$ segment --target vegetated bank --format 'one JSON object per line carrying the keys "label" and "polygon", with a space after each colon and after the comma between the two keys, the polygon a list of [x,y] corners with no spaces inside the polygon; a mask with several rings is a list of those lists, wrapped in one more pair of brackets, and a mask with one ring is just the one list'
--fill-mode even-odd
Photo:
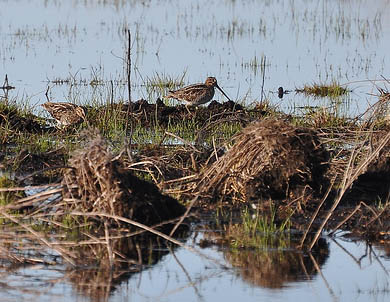
{"label": "vegetated bank", "polygon": [[[87,234],[86,244],[80,245],[75,241],[69,250],[56,241],[55,251],[74,266],[81,254],[90,254],[91,250],[85,250],[85,246],[91,246],[93,239],[97,242],[92,254],[100,256],[104,265],[115,266],[144,263],[145,251],[139,250],[137,240],[130,250],[136,254],[118,250],[125,242],[115,243],[112,238],[126,240],[142,233],[164,236],[176,244],[181,243],[171,236],[179,235],[177,228],[189,214],[221,207],[254,209],[258,215],[272,215],[274,224],[283,225],[288,221],[290,227],[303,232],[301,248],[309,248],[318,238],[310,235],[325,229],[332,230],[343,228],[369,239],[385,240],[389,230],[387,198],[389,192],[388,179],[390,150],[388,128],[379,110],[382,103],[378,102],[371,115],[364,120],[342,118],[322,113],[317,120],[282,114],[264,102],[250,110],[232,102],[221,104],[213,102],[206,108],[194,109],[190,114],[184,106],[174,107],[167,106],[158,101],[155,105],[141,101],[130,104],[111,104],[90,110],[91,116],[80,128],[60,130],[42,125],[41,119],[32,117],[41,127],[29,140],[34,147],[26,145],[19,149],[9,143],[16,144],[25,130],[12,125],[3,110],[2,135],[9,134],[3,145],[2,165],[16,173],[19,187],[51,181],[51,190],[8,201],[1,211],[2,217],[23,229],[24,238],[37,239],[46,247],[53,248],[53,244],[44,240],[48,228],[55,233],[66,233],[68,238]],[[135,142],[137,132],[162,134],[156,139],[149,137],[144,141]],[[48,137],[54,138],[52,145],[38,145]],[[17,249],[22,261],[33,261]],[[31,219],[40,226],[38,230],[30,229]],[[95,127],[99,129],[81,133],[82,128]],[[141,242],[152,242],[149,237],[142,237]],[[177,200],[187,203],[187,211]],[[356,194],[365,189],[367,194]],[[126,130],[130,138],[124,139]],[[15,252],[9,250],[8,258]]]}

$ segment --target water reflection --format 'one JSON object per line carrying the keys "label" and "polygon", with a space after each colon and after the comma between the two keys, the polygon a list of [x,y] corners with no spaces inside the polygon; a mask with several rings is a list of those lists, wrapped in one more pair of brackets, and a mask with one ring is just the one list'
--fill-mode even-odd
{"label": "water reflection", "polygon": [[[84,246],[79,246],[73,250],[79,260],[78,267],[67,269],[65,275],[72,285],[78,294],[88,297],[93,301],[108,301],[110,296],[117,288],[120,284],[125,283],[135,274],[141,272],[146,269],[150,269],[160,261],[163,257],[169,253],[173,253],[177,246],[169,246],[157,236],[144,235],[134,237],[112,240],[109,247],[105,245],[97,244],[91,244]],[[186,235],[186,233],[181,232],[182,240]]]}
{"label": "water reflection", "polygon": [[319,251],[313,254],[312,258],[307,254],[294,250],[256,250],[247,250],[245,251],[235,250],[223,253],[225,258],[233,267],[238,268],[241,276],[244,280],[252,285],[257,286],[274,289],[279,289],[284,287],[293,282],[297,282],[311,279],[318,273],[317,268],[322,266],[326,261],[329,256],[328,244],[324,244],[323,248]]}
{"label": "water reflection", "polygon": [[[91,245],[76,249],[75,251],[78,255],[80,262],[81,269],[69,269],[66,273],[67,278],[71,283],[78,293],[91,298],[91,301],[107,301],[111,293],[116,289],[118,285],[127,280],[135,273],[139,272],[146,267],[150,267],[158,262],[165,255],[169,252],[168,250],[156,249],[157,238],[151,238],[144,244],[132,238],[123,238],[112,242],[111,248],[114,253],[115,259],[110,260],[107,246],[97,245]],[[111,260],[115,266],[111,269]]]}
{"label": "water reflection", "polygon": [[[311,252],[305,252],[298,248],[300,240],[300,235],[292,233],[276,233],[260,232],[253,233],[248,230],[248,226],[244,222],[241,224],[231,224],[225,229],[223,233],[210,231],[205,234],[205,239],[201,241],[202,246],[212,245],[215,244],[221,247],[224,259],[234,268],[235,268],[243,280],[253,286],[275,289],[280,289],[294,282],[311,280],[320,272],[321,268],[326,262],[330,255],[329,244],[324,238],[320,239]],[[246,247],[241,246],[245,243]]]}
{"label": "water reflection", "polygon": [[[367,244],[342,237],[324,240],[320,248],[311,255],[299,252],[293,249],[265,249],[249,250],[210,246],[201,250],[208,258],[181,248],[175,250],[174,254],[170,253],[163,242],[155,242],[154,251],[150,253],[141,247],[141,258],[134,251],[140,247],[130,240],[123,240],[113,243],[113,248],[117,250],[116,258],[118,262],[115,270],[110,271],[106,253],[103,248],[90,247],[78,249],[80,260],[88,259],[94,252],[102,256],[97,263],[90,262],[76,269],[65,268],[60,266],[1,266],[3,284],[8,284],[6,289],[3,285],[2,298],[14,301],[16,296],[20,301],[25,298],[61,301],[127,301],[130,296],[133,301],[206,301],[222,299],[227,302],[240,300],[244,301],[275,300],[282,301],[326,301],[330,300],[351,301],[371,301],[374,296],[377,301],[385,301],[390,295],[388,276],[390,265],[387,246]],[[185,245],[198,245],[206,233],[191,234]],[[142,258],[143,263],[142,268],[137,262]]]}
{"label": "water reflection", "polygon": [[[171,0],[167,4],[160,1],[16,1],[3,2],[7,9],[0,21],[2,44],[0,59],[3,65],[1,78],[8,74],[11,85],[17,87],[9,96],[18,98],[26,95],[29,103],[33,106],[42,102],[47,85],[52,86],[51,95],[52,100],[66,100],[78,103],[93,99],[96,95],[93,86],[75,87],[73,83],[90,83],[96,80],[104,86],[106,91],[110,91],[110,82],[123,83],[125,78],[123,60],[127,39],[126,28],[130,28],[133,35],[132,49],[133,61],[132,94],[135,100],[142,98],[150,99],[147,91],[148,79],[155,74],[164,74],[175,78],[186,72],[185,84],[199,82],[207,76],[215,76],[225,88],[227,94],[249,104],[263,96],[260,84],[264,79],[264,91],[267,98],[278,102],[276,91],[279,86],[292,90],[313,82],[328,83],[335,80],[341,83],[352,83],[358,80],[374,79],[385,72],[390,63],[387,54],[389,37],[389,23],[387,17],[389,8],[388,1],[279,1],[246,1],[200,0],[193,2]],[[366,95],[359,94],[369,92],[373,82],[356,83],[355,99],[359,102],[359,111],[367,108]],[[287,110],[297,104],[301,105],[305,98],[284,95],[282,107]],[[114,87],[115,99],[126,97],[126,89],[119,85]],[[262,58],[267,58],[267,65],[262,69]],[[97,101],[104,101],[104,93]]]}

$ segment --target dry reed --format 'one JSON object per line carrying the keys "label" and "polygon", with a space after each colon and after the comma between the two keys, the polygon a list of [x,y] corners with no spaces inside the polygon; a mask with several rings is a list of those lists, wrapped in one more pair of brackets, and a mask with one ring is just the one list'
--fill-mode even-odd
{"label": "dry reed", "polygon": [[322,186],[326,187],[327,181],[324,177],[327,168],[328,154],[319,141],[314,130],[299,128],[283,121],[268,119],[252,124],[245,128],[234,139],[234,145],[210,167],[203,172],[197,187],[199,193],[221,198],[246,201],[252,199],[282,199],[290,197],[295,198],[308,193],[320,193]]}

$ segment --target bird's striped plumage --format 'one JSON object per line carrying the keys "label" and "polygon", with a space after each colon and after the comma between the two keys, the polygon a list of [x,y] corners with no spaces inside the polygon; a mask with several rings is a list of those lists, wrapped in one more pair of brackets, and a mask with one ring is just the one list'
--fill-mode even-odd
{"label": "bird's striped plumage", "polygon": [[204,83],[190,85],[175,91],[171,91],[165,98],[173,98],[182,101],[186,102],[188,104],[185,106],[196,106],[207,103],[207,102],[211,101],[213,97],[215,92],[214,87],[218,88],[227,99],[230,100],[227,96],[217,84],[217,80],[213,77],[208,77]]}
{"label": "bird's striped plumage", "polygon": [[47,102],[42,105],[50,114],[57,122],[60,126],[64,127],[81,123],[85,120],[86,112],[85,108],[71,103],[63,102],[53,103],[55,102]]}

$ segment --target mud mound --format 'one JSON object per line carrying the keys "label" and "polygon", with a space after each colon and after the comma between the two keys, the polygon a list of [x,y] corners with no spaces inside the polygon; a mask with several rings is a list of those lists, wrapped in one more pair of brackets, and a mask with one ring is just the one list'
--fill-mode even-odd
{"label": "mud mound", "polygon": [[296,198],[312,194],[319,194],[328,182],[324,175],[328,167],[328,153],[319,142],[315,132],[309,129],[299,128],[282,121],[271,119],[253,123],[244,129],[235,138],[235,142],[232,148],[209,168],[203,172],[201,180],[197,188],[199,193],[209,195],[214,199],[219,198],[245,201],[263,199],[277,199]]}
{"label": "mud mound", "polygon": [[132,219],[149,225],[158,223],[178,216],[183,213],[184,207],[177,203],[174,199],[160,194],[156,186],[148,182],[139,179],[128,171],[124,169],[121,161],[113,156],[109,150],[104,139],[98,134],[89,132],[88,136],[96,138],[91,141],[82,149],[76,151],[69,160],[70,169],[66,170],[62,184],[66,186],[63,194],[64,200],[70,201],[65,204],[66,211],[99,212]]}
{"label": "mud mound", "polygon": [[64,149],[60,148],[49,152],[36,153],[32,152],[27,149],[23,149],[18,153],[8,158],[4,163],[5,166],[12,167],[21,178],[25,180],[31,185],[33,184],[38,185],[43,183],[59,181],[62,177],[62,173],[60,168],[64,166],[65,162],[64,158],[66,157]]}
{"label": "mud mound", "polygon": [[[123,113],[125,118],[126,113],[130,113],[133,120],[146,127],[157,125],[165,127],[171,124],[181,123],[185,119],[194,119],[196,122],[203,123],[209,120],[211,116],[218,115],[218,118],[221,118],[220,114],[224,112],[224,117],[235,114],[238,112],[244,110],[242,106],[232,101],[229,101],[221,104],[214,100],[208,106],[190,107],[190,114],[183,103],[176,106],[167,106],[161,99],[157,99],[156,104],[150,103],[142,99],[135,102],[131,102],[130,104],[116,105],[115,109],[119,109]],[[103,111],[107,109],[103,107],[98,110]]]}
{"label": "mud mound", "polygon": [[[383,146],[383,147],[379,153],[368,165],[366,169],[362,171],[361,175],[355,180],[351,188],[343,199],[350,203],[358,203],[362,201],[371,203],[380,200],[384,202],[390,198],[390,144],[389,142]],[[388,130],[384,131],[378,132],[373,135],[370,148],[372,150],[367,150],[367,154],[368,154],[378,147],[382,142],[382,141],[388,133]]]}
{"label": "mud mound", "polygon": [[5,126],[10,130],[25,131],[33,133],[41,132],[42,128],[40,124],[35,120],[36,118],[32,115],[23,116],[19,113],[17,109],[10,106],[4,107],[6,106],[0,106],[0,125],[4,127]]}

